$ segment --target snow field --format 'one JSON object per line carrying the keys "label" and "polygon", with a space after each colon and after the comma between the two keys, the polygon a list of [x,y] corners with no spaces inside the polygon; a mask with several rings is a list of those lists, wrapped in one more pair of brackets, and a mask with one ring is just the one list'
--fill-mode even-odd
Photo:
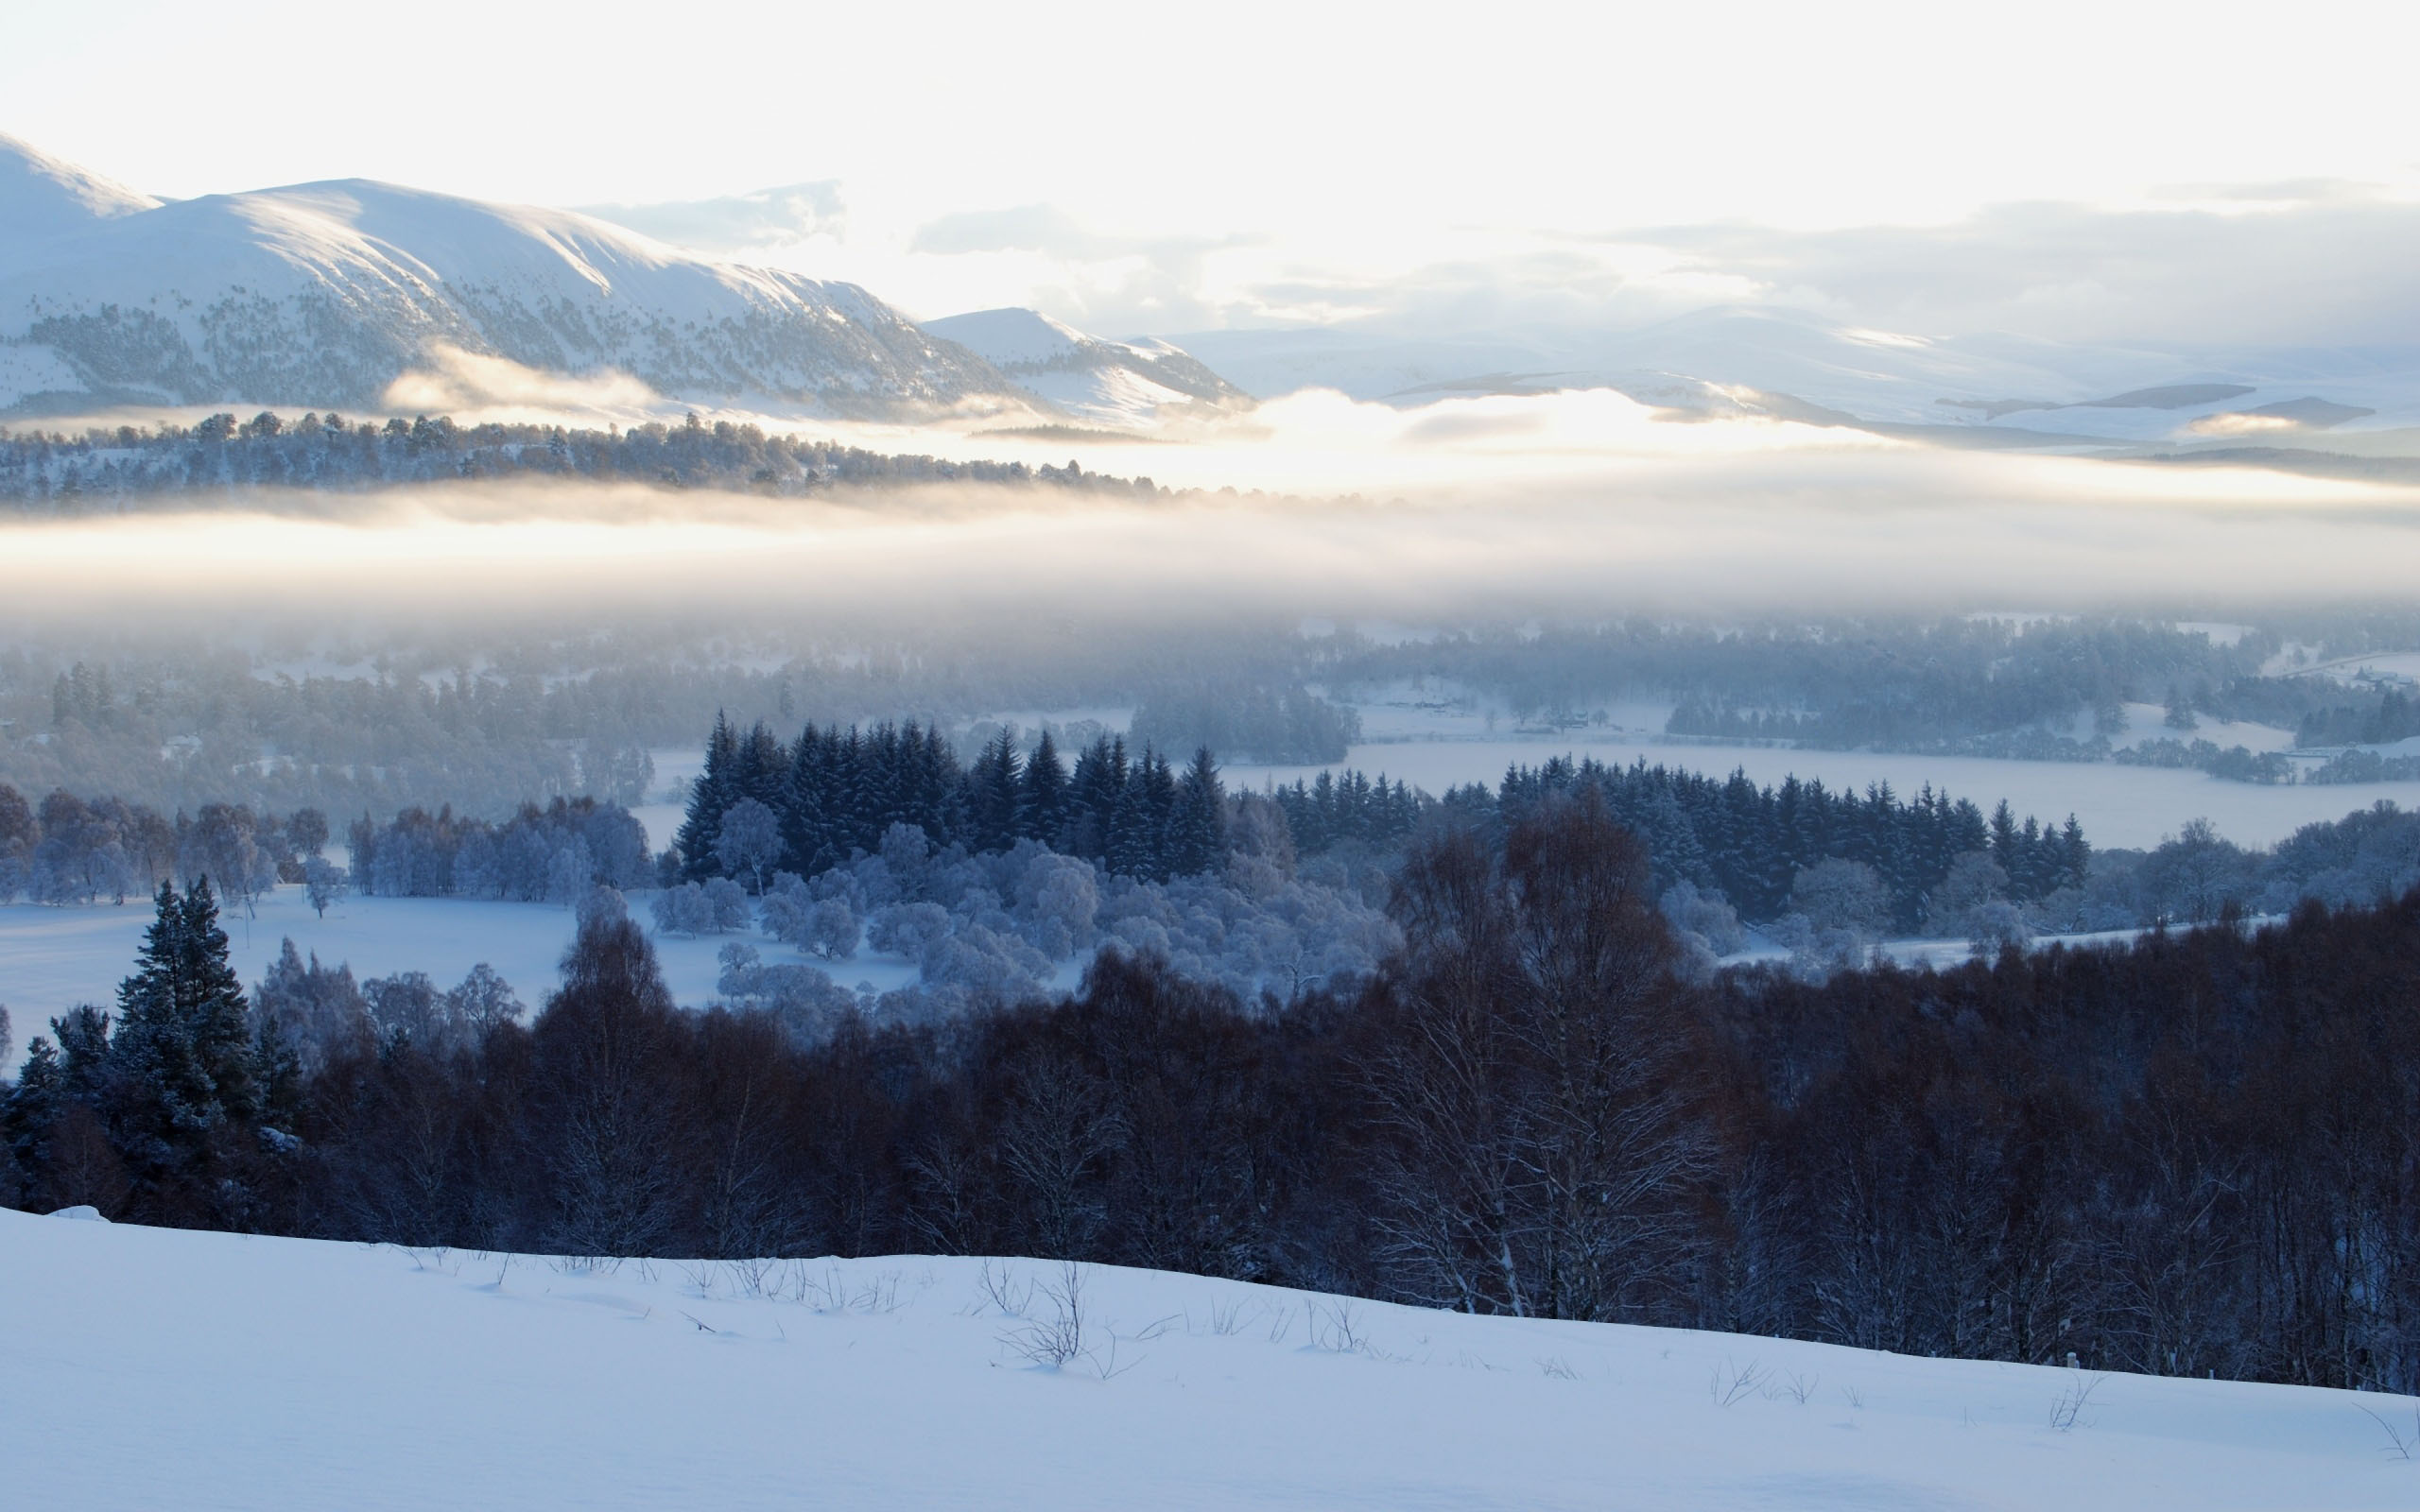
{"label": "snow field", "polygon": [[920,1507],[1919,1508],[2404,1507],[2420,1492],[2420,1466],[2394,1459],[2368,1407],[2409,1420],[2411,1402],[2340,1392],[1907,1357],[1739,1335],[1458,1315],[1152,1271],[1081,1267],[1082,1349],[1057,1369],[1034,1366],[1019,1335],[1058,1325],[1058,1265],[922,1257],[772,1263],[569,1262],[156,1229],[0,1211],[0,1408],[14,1504],[53,1508]]}

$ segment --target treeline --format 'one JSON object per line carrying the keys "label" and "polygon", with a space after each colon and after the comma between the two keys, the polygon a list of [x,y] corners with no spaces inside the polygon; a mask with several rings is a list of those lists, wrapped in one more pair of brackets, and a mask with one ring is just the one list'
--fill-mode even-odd
{"label": "treeline", "polygon": [[2230,638],[2203,627],[2113,618],[2038,619],[1873,617],[1730,627],[1642,620],[1461,631],[1387,645],[1341,633],[1315,645],[1305,677],[1342,688],[1437,684],[1509,707],[1516,720],[1565,730],[1599,720],[1624,699],[1673,701],[1666,733],[1702,738],[1789,741],[1829,749],[1871,748],[2034,760],[2106,761],[2128,728],[2127,704],[2163,705],[2178,729],[2189,730],[2197,714],[2291,729],[2342,704],[2344,691],[2318,678],[2264,676],[2271,660],[2299,642],[2298,655],[2336,656],[2420,645],[2420,624],[2411,616],[2342,616],[2308,621],[2280,618]]}
{"label": "treeline", "polygon": [[2420,699],[2395,688],[2383,690],[2374,705],[2337,705],[2310,713],[2299,724],[2297,743],[2305,747],[2387,744],[2420,736]]}
{"label": "treeline", "polygon": [[1904,800],[1885,783],[1871,785],[1863,796],[1790,777],[1778,786],[1757,786],[1739,770],[1720,779],[1638,762],[1628,768],[1557,757],[1536,767],[1513,765],[1495,796],[1477,783],[1450,791],[1443,801],[1450,808],[1510,825],[1547,802],[1584,789],[1598,791],[1616,818],[1642,838],[1664,885],[1684,882],[1721,897],[1749,920],[1772,920],[1790,911],[1801,874],[1830,860],[1869,868],[1887,897],[1888,916],[1871,924],[1913,934],[1938,923],[1937,897],[1961,857],[1981,853],[1999,869],[2001,893],[2018,902],[2037,902],[2063,888],[2081,888],[2090,872],[2092,850],[2073,816],[2055,828],[2030,816],[2018,821],[2003,800],[1988,818],[1973,801],[1925,789]]}
{"label": "treeline", "polygon": [[1163,493],[1147,478],[1124,479],[1085,472],[1074,462],[1059,467],[882,454],[766,432],[754,424],[704,423],[693,413],[679,426],[651,422],[626,430],[495,423],[460,426],[447,417],[358,421],[312,411],[294,421],[265,410],[247,421],[222,412],[193,424],[88,430],[80,435],[0,431],[0,502],[59,514],[121,509],[143,501],[203,491],[275,488],[353,490],[404,484],[526,477],[559,477],[796,496],[839,489],[945,483],[1058,488],[1151,499]]}
{"label": "treeline", "polygon": [[883,723],[869,729],[806,726],[795,741],[784,743],[761,722],[743,734],[718,715],[675,847],[683,878],[743,878],[757,891],[780,871],[810,878],[880,849],[892,826],[911,826],[937,849],[958,845],[972,852],[1001,851],[1028,839],[1063,854],[1097,862],[1115,874],[1161,881],[1215,869],[1226,855],[1225,798],[1213,758],[1202,748],[1182,772],[1150,747],[1131,754],[1122,737],[1101,736],[1065,765],[1046,729],[1029,754],[1006,729],[964,765],[937,727]]}
{"label": "treeline", "polygon": [[33,806],[12,786],[0,782],[0,905],[23,897],[48,905],[122,902],[172,879],[186,883],[209,875],[231,896],[251,900],[279,882],[303,883],[308,860],[317,856],[329,836],[325,815],[305,807],[289,815],[259,814],[241,804],[206,804],[191,816],[181,811],[171,819],[146,806],[111,796],[85,799],[58,788]]}
{"label": "treeline", "polygon": [[1193,1271],[1477,1312],[1735,1330],[1904,1351],[2409,1392],[2420,1384],[2420,1175],[2401,1132],[2420,1121],[2420,899],[2337,911],[2313,902],[2257,933],[2234,923],[2120,947],[2006,954],[1946,972],[1875,967],[1811,983],[1768,969],[1684,981],[1645,854],[1591,786],[1543,800],[1500,831],[1448,825],[1415,845],[1393,890],[1402,945],[1362,988],[1255,1012],[1143,956],[1105,953],[1072,998],[986,1010],[944,1028],[849,1023],[808,1044],[764,1013],[676,1010],[642,931],[609,904],[590,908],[540,1015],[342,1047],[305,1072],[265,1013],[245,1008],[184,898],[121,994],[118,1018],[68,1017],[0,1108],[17,1201],[38,1209],[88,1201],[115,1217],[346,1239],[585,1255],[1028,1254]]}
{"label": "treeline", "polygon": [[2229,643],[2200,630],[2126,619],[1923,619],[1891,616],[1728,627],[1646,620],[1463,632],[1388,646],[1340,636],[1327,648],[1321,675],[1333,686],[1439,678],[1507,703],[1518,719],[1573,723],[1625,696],[1675,699],[1669,732],[1743,738],[1787,738],[1831,747],[1910,748],[2090,713],[2109,725],[2127,702],[2166,703],[2173,696],[2213,716],[2290,725],[2325,696],[2303,679],[2262,679],[2261,666],[2282,644],[2277,631],[2262,627]]}
{"label": "treeline", "polygon": [[1277,764],[1326,763],[1341,760],[1361,733],[1358,713],[1315,696],[1299,684],[1274,689],[1231,680],[1158,691],[1136,709],[1127,735],[1135,745],[1168,749],[1209,748],[1234,758]]}
{"label": "treeline", "polygon": [[2383,800],[2339,820],[2313,822],[2268,850],[2247,849],[2224,838],[2205,820],[2188,821],[2178,834],[2147,852],[2115,850],[2099,854],[2073,927],[2101,929],[2164,922],[2205,922],[2230,912],[2279,915],[2311,900],[2339,908],[2369,904],[2420,886],[2420,814]]}
{"label": "treeline", "polygon": [[352,885],[364,894],[389,897],[441,897],[575,903],[599,885],[624,891],[652,885],[657,880],[643,825],[620,805],[591,799],[555,799],[545,806],[528,803],[502,824],[411,807],[382,825],[366,815],[348,826]]}
{"label": "treeline", "polygon": [[1270,796],[1286,818],[1292,847],[1303,855],[1316,855],[1342,843],[1356,842],[1383,850],[1398,850],[1433,805],[1428,797],[1401,782],[1391,783],[1383,772],[1374,782],[1356,769],[1340,774],[1322,770],[1316,779],[1272,787]]}

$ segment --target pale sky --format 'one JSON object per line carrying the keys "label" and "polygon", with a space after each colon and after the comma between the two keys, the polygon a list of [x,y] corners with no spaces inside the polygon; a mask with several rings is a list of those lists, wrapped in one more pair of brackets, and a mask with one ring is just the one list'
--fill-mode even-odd
{"label": "pale sky", "polygon": [[1615,289],[1606,317],[1774,282],[1745,254],[1676,253],[1655,228],[1717,224],[1795,234],[1878,225],[1950,227],[1991,207],[2052,200],[2072,215],[2211,206],[2256,216],[2346,200],[2410,202],[2420,167],[2409,74],[2420,29],[2409,6],[2026,5],[1421,6],[1309,4],[955,6],[421,4],[399,8],[262,0],[244,6],[0,1],[0,130],[151,193],[179,197],[334,177],[365,176],[485,198],[568,205],[692,200],[821,180],[831,214],[763,258],[862,282],[924,316],[1015,300],[1160,327],[1338,318],[1369,313],[1358,290],[1440,287],[1463,301],[1553,284]]}

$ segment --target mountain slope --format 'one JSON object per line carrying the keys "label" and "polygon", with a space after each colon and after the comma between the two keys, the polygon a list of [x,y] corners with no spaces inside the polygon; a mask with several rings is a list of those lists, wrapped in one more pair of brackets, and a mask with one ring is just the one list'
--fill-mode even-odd
{"label": "mountain slope", "polygon": [[1148,425],[1168,409],[1249,404],[1251,398],[1180,347],[1152,337],[1119,343],[1088,335],[1030,309],[1006,308],[969,313],[925,322],[923,329],[974,351],[1028,390],[1078,418],[1121,426]]}
{"label": "mountain slope", "polygon": [[928,410],[983,398],[1014,402],[1013,386],[980,357],[924,333],[861,287],[702,259],[576,213],[491,204],[363,180],[340,180],[163,204],[112,196],[15,143],[0,144],[0,181],[26,186],[46,233],[0,246],[0,411],[105,402],[367,406],[441,344],[562,374],[626,370],[671,399],[804,405],[838,415]]}

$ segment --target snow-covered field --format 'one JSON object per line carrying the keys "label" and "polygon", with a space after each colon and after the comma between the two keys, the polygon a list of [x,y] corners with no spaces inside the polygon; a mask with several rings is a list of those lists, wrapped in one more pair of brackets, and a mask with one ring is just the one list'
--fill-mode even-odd
{"label": "snow-covered field", "polygon": [[[233,964],[248,987],[257,983],[287,936],[329,965],[349,964],[358,979],[421,970],[441,988],[452,987],[481,961],[496,969],[533,1013],[559,980],[558,965],[576,930],[572,910],[555,905],[449,899],[344,898],[331,906],[324,920],[313,915],[299,886],[280,886],[258,902],[257,917],[247,919],[239,906],[223,914]],[[23,903],[0,907],[0,1000],[15,1020],[17,1050],[53,1016],[80,1002],[111,1006],[154,914],[148,899],[135,897],[123,905],[60,908]],[[753,933],[718,936],[653,936],[667,984],[680,1003],[695,1006],[715,996],[720,947],[737,938],[757,948],[767,962],[805,961],[790,948]],[[844,988],[867,981],[887,991],[917,978],[917,967],[901,957],[866,954],[828,968]],[[646,894],[632,899],[634,916],[646,920]]]}
{"label": "snow-covered field", "polygon": [[[0,1211],[0,1421],[9,1505],[48,1508],[884,1507],[1839,1508],[1842,1509],[2401,1508],[2420,1498],[2420,1465],[2395,1459],[2371,1408],[2410,1435],[2411,1401],[2340,1392],[1912,1358],[1756,1337],[1440,1314],[1158,1272],[1086,1267],[1080,1274],[1086,1351],[1056,1370],[1035,1366],[1012,1336],[1058,1316],[1040,1290],[1011,1317],[986,1293],[982,1262],[918,1257],[750,1265],[624,1263],[608,1266],[160,1229]],[[1012,1295],[1059,1279],[1057,1266],[1011,1261]]]}
{"label": "snow-covered field", "polygon": [[[1356,745],[1336,769],[1349,767],[1405,781],[1436,795],[1463,782],[1497,783],[1513,762],[1533,765],[1562,754],[1623,765],[1638,760],[1720,776],[1741,767],[1759,784],[1778,783],[1791,774],[1861,791],[1870,782],[1886,781],[1904,798],[1927,782],[1987,808],[2005,796],[2016,812],[2061,822],[2072,811],[2097,847],[2148,848],[2178,833],[2188,819],[2206,816],[2225,837],[2249,847],[2273,844],[2306,823],[2337,819],[2385,798],[2406,808],[2420,806],[2420,782],[2274,787],[2222,781],[2197,770],[1958,757],[1688,744],[1635,735],[1577,733],[1525,739],[1419,739]],[[1230,789],[1257,790],[1266,782],[1315,778],[1322,766],[1233,765],[1224,773]]]}

